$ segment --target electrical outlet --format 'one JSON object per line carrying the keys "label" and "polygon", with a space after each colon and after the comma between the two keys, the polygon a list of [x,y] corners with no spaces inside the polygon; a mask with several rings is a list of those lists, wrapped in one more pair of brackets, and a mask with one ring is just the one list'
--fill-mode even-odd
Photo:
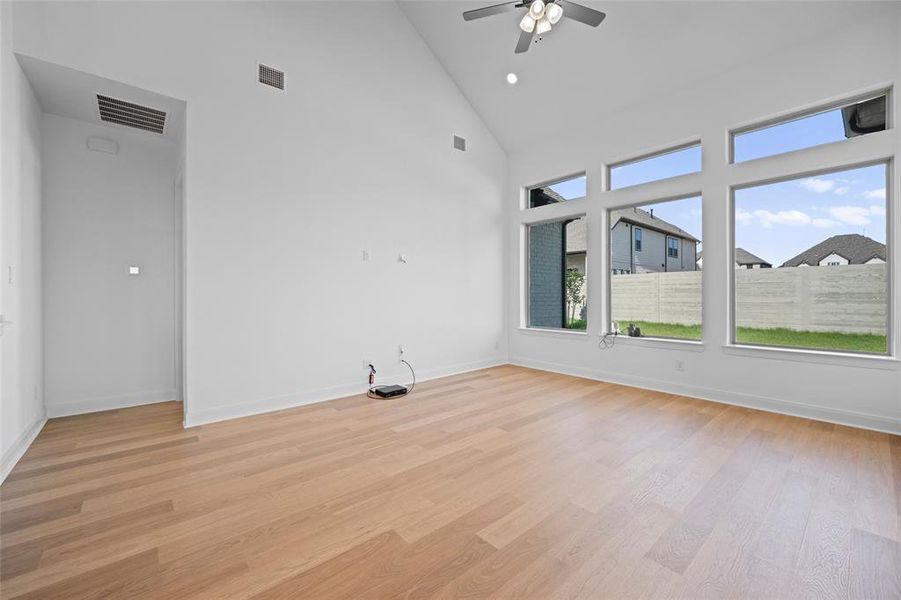
{"label": "electrical outlet", "polygon": [[684,372],[685,368],[684,361],[678,359],[675,363],[675,370],[679,372]]}
{"label": "electrical outlet", "polygon": [[398,348],[399,354],[399,359],[404,359],[405,352],[405,348],[403,344],[399,344]]}

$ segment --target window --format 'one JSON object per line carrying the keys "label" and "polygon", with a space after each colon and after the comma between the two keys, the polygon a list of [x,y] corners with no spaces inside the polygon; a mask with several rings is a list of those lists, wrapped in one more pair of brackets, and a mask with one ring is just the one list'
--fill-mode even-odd
{"label": "window", "polygon": [[585,330],[587,321],[587,267],[586,260],[587,250],[586,217],[575,218],[531,225],[527,229],[528,259],[528,297],[527,326],[535,328],[568,329]]}
{"label": "window", "polygon": [[787,119],[777,123],[751,129],[735,131],[732,135],[733,162],[741,162],[838,141],[883,130],[887,127],[887,104],[888,94],[884,92],[875,96]]}
{"label": "window", "polygon": [[733,204],[735,253],[742,249],[760,256],[777,268],[736,271],[734,275],[734,339],[736,343],[858,353],[887,353],[889,306],[887,228],[887,164],[869,166],[734,190]]}
{"label": "window", "polygon": [[669,237],[667,240],[667,254],[669,258],[679,258],[679,250],[680,242],[678,238]]}
{"label": "window", "polygon": [[678,148],[646,157],[623,162],[610,166],[609,171],[610,190],[613,190],[701,171],[701,147],[699,143],[686,147]]}
{"label": "window", "polygon": [[529,208],[533,208],[585,197],[587,192],[587,187],[586,176],[583,174],[538,187],[531,188],[529,191],[529,200],[528,204]]}
{"label": "window", "polygon": [[627,331],[630,325],[641,330],[641,337],[649,337],[700,340],[702,331],[702,276],[699,263],[701,240],[701,197],[694,197],[637,207],[609,210],[610,238],[610,310],[611,330]]}

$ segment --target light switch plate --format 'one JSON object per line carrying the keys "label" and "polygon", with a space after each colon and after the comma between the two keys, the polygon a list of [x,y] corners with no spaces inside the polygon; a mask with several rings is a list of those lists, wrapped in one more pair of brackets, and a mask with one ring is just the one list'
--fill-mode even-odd
{"label": "light switch plate", "polygon": [[128,274],[131,276],[135,276],[140,275],[140,267],[131,265],[133,266],[129,266],[128,270]]}

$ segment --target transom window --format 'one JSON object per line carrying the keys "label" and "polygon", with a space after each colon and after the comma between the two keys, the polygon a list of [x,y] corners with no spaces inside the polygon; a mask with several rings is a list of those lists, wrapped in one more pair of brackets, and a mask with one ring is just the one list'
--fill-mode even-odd
{"label": "transom window", "polygon": [[534,187],[529,190],[528,197],[528,207],[533,208],[583,198],[587,195],[587,180],[584,174],[575,176],[560,180],[556,182]]}
{"label": "transom window", "polygon": [[732,146],[733,162],[741,162],[834,142],[885,130],[888,126],[887,119],[888,91],[823,109],[805,113],[773,123],[738,131],[732,132]]}
{"label": "transom window", "polygon": [[701,147],[699,142],[685,147],[681,147],[644,157],[623,162],[610,166],[609,171],[610,190],[613,190],[701,171]]}

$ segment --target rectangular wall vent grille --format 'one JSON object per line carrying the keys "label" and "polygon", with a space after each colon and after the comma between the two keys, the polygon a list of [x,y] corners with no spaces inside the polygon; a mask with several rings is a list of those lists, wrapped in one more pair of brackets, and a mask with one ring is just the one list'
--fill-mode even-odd
{"label": "rectangular wall vent grille", "polygon": [[276,88],[280,90],[284,90],[284,74],[283,72],[268,66],[259,63],[258,79],[260,83]]}
{"label": "rectangular wall vent grille", "polygon": [[454,135],[454,148],[461,151],[466,151],[466,140],[459,136]]}
{"label": "rectangular wall vent grille", "polygon": [[97,94],[98,107],[101,120],[160,134],[164,132],[166,113],[162,111],[144,106],[99,94]]}

